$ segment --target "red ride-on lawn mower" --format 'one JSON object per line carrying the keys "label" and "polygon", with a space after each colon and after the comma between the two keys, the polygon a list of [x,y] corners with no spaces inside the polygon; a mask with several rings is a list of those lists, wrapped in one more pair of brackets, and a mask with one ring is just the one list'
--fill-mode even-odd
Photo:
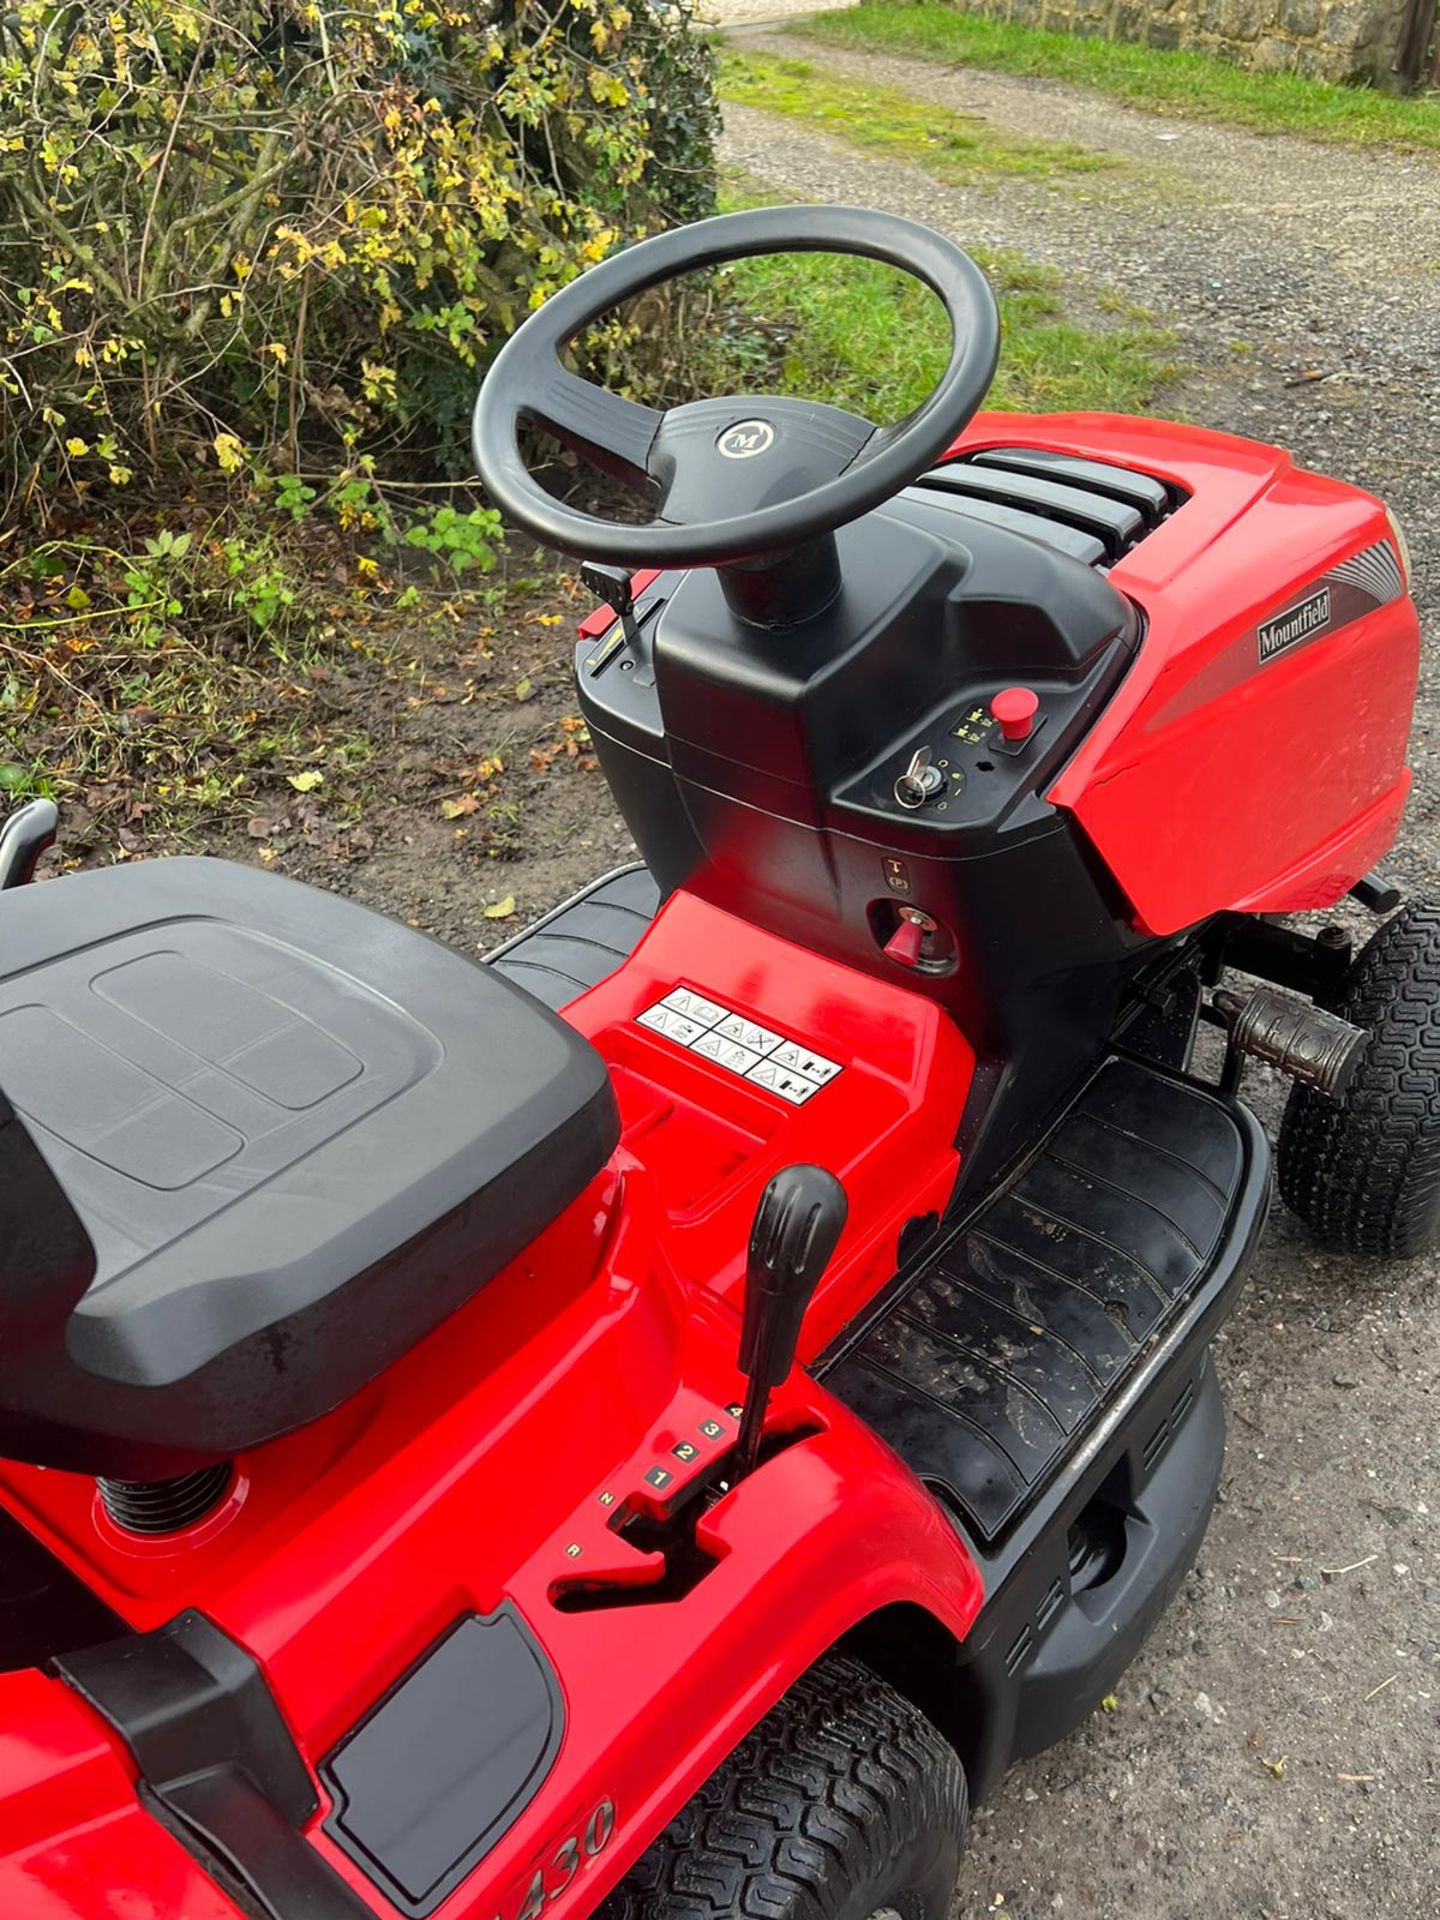
{"label": "red ride-on lawn mower", "polygon": [[[1236,1086],[1252,1056],[1294,1079],[1279,1148],[1281,1193],[1323,1238],[1359,1253],[1406,1254],[1434,1245],[1440,1218],[1440,916],[1411,904],[1353,960],[1342,932],[1290,930],[1279,917],[1356,898],[1381,915],[1399,903],[1373,871],[1399,823],[1419,640],[1400,533],[1379,502],[1252,443],[1146,420],[975,416],[997,359],[994,301],[967,256],[928,230],[874,212],[787,207],[735,215],[646,241],[585,274],[526,322],[493,365],[475,415],[478,466],[496,501],[531,534],[588,560],[611,609],[585,623],[575,665],[586,720],[646,864],[605,878],[481,966],[330,894],[212,860],[155,860],[7,893],[0,980],[0,1910],[8,1920],[368,1920],[566,1920],[595,1912],[641,1920],[944,1920],[971,1800],[1076,1724],[1115,1683],[1197,1551],[1222,1471],[1223,1414],[1208,1344],[1233,1303],[1265,1220],[1271,1153]],[[798,399],[709,399],[659,414],[583,383],[560,356],[603,311],[682,272],[787,249],[851,253],[910,271],[946,304],[955,350],[932,398],[893,428]],[[612,524],[549,497],[521,460],[533,424],[653,500],[649,523]],[[0,879],[25,881],[54,819],[43,804],[6,827]],[[1199,1023],[1224,1029],[1224,1068],[1194,1070]]]}

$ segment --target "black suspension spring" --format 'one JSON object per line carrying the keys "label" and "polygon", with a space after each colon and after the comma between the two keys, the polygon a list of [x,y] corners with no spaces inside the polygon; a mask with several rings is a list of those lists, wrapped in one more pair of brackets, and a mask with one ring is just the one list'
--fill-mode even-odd
{"label": "black suspension spring", "polygon": [[233,1476],[233,1463],[225,1460],[172,1478],[146,1482],[99,1477],[97,1483],[105,1510],[115,1525],[137,1535],[153,1536],[176,1532],[196,1524],[214,1510],[228,1494]]}

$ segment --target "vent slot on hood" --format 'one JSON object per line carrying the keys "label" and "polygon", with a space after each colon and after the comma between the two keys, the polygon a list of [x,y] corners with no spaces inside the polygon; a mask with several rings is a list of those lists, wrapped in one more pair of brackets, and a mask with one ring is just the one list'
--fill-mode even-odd
{"label": "vent slot on hood", "polygon": [[1182,502],[1184,496],[1152,476],[1110,464],[1042,449],[995,447],[960,457],[922,476],[908,497],[945,495],[961,512],[1036,538],[1104,571],[1133,549]]}

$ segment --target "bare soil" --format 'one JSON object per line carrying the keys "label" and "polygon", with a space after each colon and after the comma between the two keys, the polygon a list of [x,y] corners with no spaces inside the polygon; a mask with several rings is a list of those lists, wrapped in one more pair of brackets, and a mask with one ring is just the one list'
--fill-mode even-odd
{"label": "bare soil", "polygon": [[458,629],[433,624],[406,635],[390,666],[374,658],[319,667],[310,678],[314,724],[335,739],[364,738],[376,751],[347,776],[327,771],[324,786],[304,795],[276,777],[248,802],[249,814],[198,831],[193,849],[253,863],[348,895],[473,954],[490,948],[609,868],[635,857],[634,842],[613,806],[581,719],[573,685],[575,630],[590,604],[569,573],[545,562],[540,585],[508,596],[492,627],[475,617]]}

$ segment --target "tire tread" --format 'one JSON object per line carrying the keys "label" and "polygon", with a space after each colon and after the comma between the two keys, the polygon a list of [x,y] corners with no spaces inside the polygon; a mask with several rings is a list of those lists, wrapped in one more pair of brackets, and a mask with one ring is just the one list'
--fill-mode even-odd
{"label": "tire tread", "polygon": [[1414,901],[1379,928],[1355,962],[1334,1009],[1372,1035],[1350,1087],[1338,1102],[1300,1085],[1290,1092],[1279,1137],[1277,1167],[1281,1197],[1324,1243],[1344,1252],[1398,1259],[1431,1250],[1440,1236],[1440,907]]}
{"label": "tire tread", "polygon": [[699,1789],[600,1908],[596,1920],[841,1920],[846,1892],[883,1877],[886,1861],[901,1857],[923,1836],[954,1832],[953,1858],[957,1866],[968,1808],[964,1774],[954,1750],[914,1706],[854,1659],[834,1654],[807,1672]]}

